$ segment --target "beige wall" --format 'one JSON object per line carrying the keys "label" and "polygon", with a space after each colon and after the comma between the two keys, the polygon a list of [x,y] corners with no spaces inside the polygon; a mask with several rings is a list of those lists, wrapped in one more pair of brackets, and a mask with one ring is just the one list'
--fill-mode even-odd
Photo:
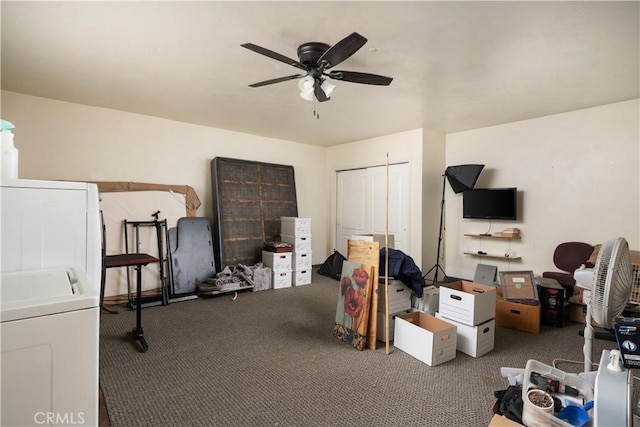
{"label": "beige wall", "polygon": [[[447,165],[482,162],[486,165],[477,187],[517,186],[521,192],[520,219],[515,222],[492,222],[491,231],[514,226],[522,229],[522,239],[511,244],[511,251],[523,257],[522,263],[493,262],[502,270],[533,270],[538,274],[553,268],[551,256],[556,245],[562,241],[579,240],[596,243],[618,235],[626,237],[634,249],[640,248],[640,196],[639,101],[635,100],[493,127],[446,135],[419,129],[328,148],[318,147],[112,110],[62,102],[3,91],[1,117],[16,124],[15,143],[20,152],[20,178],[67,180],[119,180],[191,185],[204,203],[197,215],[212,218],[210,159],[220,156],[293,165],[295,169],[299,214],[313,219],[313,264],[322,263],[334,248],[336,170],[384,164],[387,152],[391,163],[408,161],[411,166],[411,214],[412,238],[410,255],[425,272],[436,263],[436,256],[442,176]],[[489,226],[488,221],[462,220],[460,195],[454,194],[446,185],[445,233],[442,265],[448,274],[471,278],[479,259],[461,254],[465,250],[473,251],[504,252],[506,242],[471,239],[462,234],[486,232]]]}
{"label": "beige wall", "polygon": [[373,138],[327,148],[327,169],[326,182],[330,184],[329,190],[330,212],[330,220],[327,224],[330,241],[335,248],[336,200],[336,183],[337,171],[364,167],[385,165],[387,153],[389,163],[408,162],[410,167],[410,181],[409,185],[410,203],[411,242],[409,254],[420,268],[422,257],[422,166],[423,134],[422,128],[390,135]]}
{"label": "beige wall", "polygon": [[312,246],[314,263],[322,263],[328,254],[327,229],[329,209],[328,205],[329,189],[324,168],[326,148],[251,135],[107,109],[80,105],[3,91],[1,117],[15,124],[15,144],[19,151],[19,178],[31,179],[95,181],[125,181],[188,185],[195,189],[202,203],[197,216],[213,217],[210,171],[210,160],[217,156],[292,165],[295,169],[299,216],[312,218]]}
{"label": "beige wall", "polygon": [[[440,208],[442,197],[442,176],[446,168],[445,155],[446,135],[425,129],[423,135],[423,191],[422,212],[423,234],[422,264],[423,275],[428,273],[427,280],[433,280],[435,273],[435,267],[437,263],[437,255],[440,217]],[[440,258],[444,258],[444,242],[443,240],[440,254]],[[441,271],[438,271],[438,278],[442,277]],[[444,268],[444,261],[439,262]]]}
{"label": "beige wall", "polygon": [[[557,244],[566,241],[581,241],[596,244],[617,236],[626,237],[632,249],[640,249],[639,100],[613,104],[487,128],[446,135],[446,158],[449,165],[469,163],[482,163],[486,165],[475,187],[519,187],[519,221],[494,221],[491,225],[492,232],[508,227],[519,227],[522,232],[521,240],[511,242],[511,249],[514,254],[522,256],[522,262],[483,259],[484,263],[497,265],[500,270],[533,270],[536,275],[554,269],[552,254]],[[489,221],[462,219],[462,194],[456,195],[448,188],[446,200],[446,270],[448,274],[471,278],[480,258],[463,255],[463,251],[504,253],[509,243],[499,240],[466,238],[464,233],[483,233],[489,229]]]}

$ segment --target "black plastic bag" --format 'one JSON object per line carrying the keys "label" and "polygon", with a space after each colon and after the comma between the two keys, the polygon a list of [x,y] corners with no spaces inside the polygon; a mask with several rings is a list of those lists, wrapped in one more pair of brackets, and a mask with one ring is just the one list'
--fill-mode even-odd
{"label": "black plastic bag", "polygon": [[332,278],[336,280],[340,280],[342,269],[343,262],[347,259],[340,253],[338,251],[334,250],[333,254],[329,256],[319,268],[318,273]]}
{"label": "black plastic bag", "polygon": [[523,403],[522,398],[522,385],[518,385],[514,386],[510,386],[505,390],[494,392],[494,396],[498,399],[498,414],[503,415],[509,419],[518,423],[522,424]]}

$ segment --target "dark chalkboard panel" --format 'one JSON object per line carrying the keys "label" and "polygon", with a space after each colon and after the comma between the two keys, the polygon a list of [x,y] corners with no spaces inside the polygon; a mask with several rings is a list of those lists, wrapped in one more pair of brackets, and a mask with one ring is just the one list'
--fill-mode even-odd
{"label": "dark chalkboard panel", "polygon": [[212,196],[214,217],[213,232],[215,260],[220,269],[238,264],[253,265],[261,261],[261,250],[265,241],[280,240],[280,217],[298,217],[294,170],[293,166],[217,157],[211,161]]}

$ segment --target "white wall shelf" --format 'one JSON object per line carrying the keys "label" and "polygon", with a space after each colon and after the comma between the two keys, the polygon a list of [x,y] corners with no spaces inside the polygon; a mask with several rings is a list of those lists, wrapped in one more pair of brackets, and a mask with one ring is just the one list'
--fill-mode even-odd
{"label": "white wall shelf", "polygon": [[495,259],[512,260],[519,260],[522,258],[519,256],[508,256],[497,254],[482,254],[471,252],[464,252],[465,255],[469,255],[478,257],[482,257]]}
{"label": "white wall shelf", "polygon": [[483,238],[504,239],[512,240],[519,239],[520,239],[520,236],[516,236],[512,237],[508,236],[503,236],[484,234],[465,234],[463,235],[468,237]]}
{"label": "white wall shelf", "polygon": [[511,249],[510,246],[511,240],[520,239],[520,236],[506,236],[483,234],[479,234],[465,233],[464,236],[469,237],[481,239],[483,238],[508,240],[508,247],[506,251],[502,254],[480,253],[467,251],[463,253],[466,255],[495,259],[507,260],[508,261],[517,260],[521,260],[521,256],[512,256],[508,255]]}

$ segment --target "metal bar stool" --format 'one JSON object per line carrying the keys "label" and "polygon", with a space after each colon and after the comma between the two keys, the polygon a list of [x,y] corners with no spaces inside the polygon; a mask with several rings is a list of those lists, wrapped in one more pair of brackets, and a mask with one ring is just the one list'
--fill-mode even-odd
{"label": "metal bar stool", "polygon": [[141,320],[142,300],[142,267],[160,260],[156,257],[143,253],[134,253],[130,254],[105,255],[104,269],[122,267],[134,267],[137,273],[136,294],[136,326],[133,330],[133,342],[139,342],[143,353],[148,350],[148,345],[144,337]]}
{"label": "metal bar stool", "polygon": [[133,341],[140,344],[142,352],[148,351],[148,345],[144,337],[142,326],[141,311],[142,307],[141,303],[142,293],[142,267],[154,262],[158,262],[160,259],[145,253],[131,253],[111,255],[106,255],[106,230],[102,210],[100,212],[102,227],[102,268],[100,298],[100,307],[102,311],[104,297],[106,277],[106,269],[126,267],[128,272],[128,267],[134,267],[137,273],[136,294],[136,326],[133,330]]}

